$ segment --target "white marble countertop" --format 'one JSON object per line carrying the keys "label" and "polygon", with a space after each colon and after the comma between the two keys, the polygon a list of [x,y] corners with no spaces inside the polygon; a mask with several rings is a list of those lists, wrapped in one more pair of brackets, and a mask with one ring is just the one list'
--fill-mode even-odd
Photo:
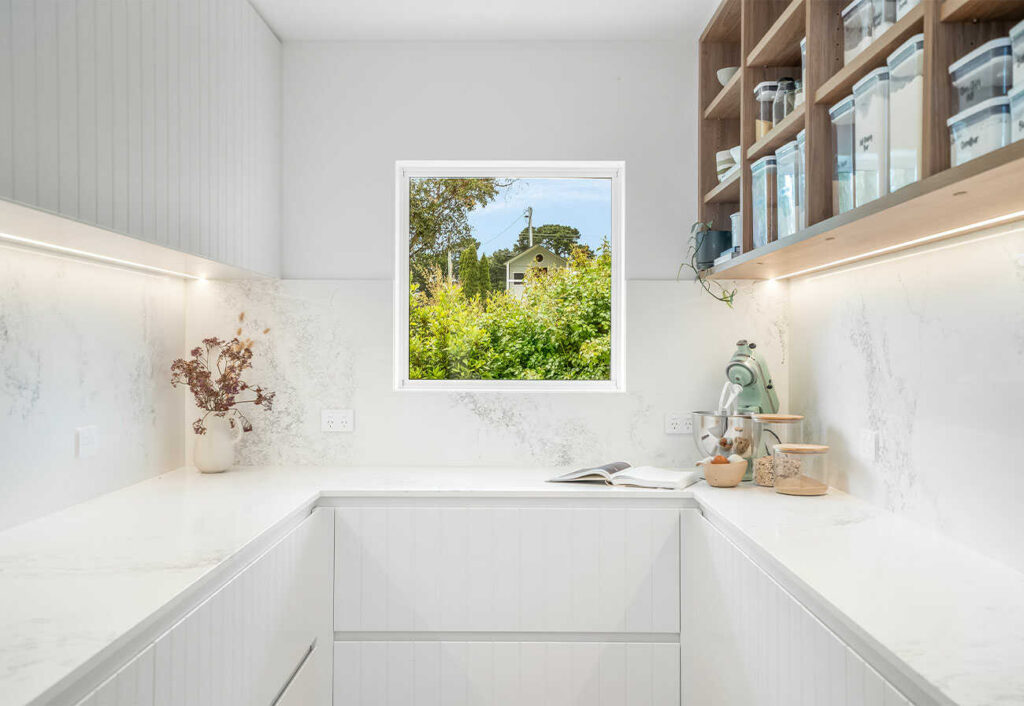
{"label": "white marble countertop", "polygon": [[874,649],[899,659],[948,702],[964,704],[1021,704],[1024,693],[1024,575],[843,493],[833,492],[823,498],[790,498],[760,488],[714,489],[701,484],[680,492],[545,483],[551,469],[325,468],[248,468],[210,477],[180,469],[0,533],[0,704],[27,704],[87,668],[133,634],[222,563],[257,543],[282,523],[324,497],[663,498],[689,505],[694,497],[709,518],[770,571],[786,574]]}

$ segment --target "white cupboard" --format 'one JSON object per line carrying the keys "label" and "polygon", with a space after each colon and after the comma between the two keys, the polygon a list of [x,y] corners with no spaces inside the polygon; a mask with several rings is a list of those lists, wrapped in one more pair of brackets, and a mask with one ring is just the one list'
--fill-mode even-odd
{"label": "white cupboard", "polygon": [[700,514],[697,510],[682,511],[682,706],[748,706],[752,704],[799,706],[908,706],[909,701]]}
{"label": "white cupboard", "polygon": [[0,0],[0,107],[0,199],[18,202],[146,241],[249,270],[274,275],[279,270],[280,76],[281,44],[246,0]]}
{"label": "white cupboard", "polygon": [[78,706],[154,706],[154,650],[152,644],[80,702]]}

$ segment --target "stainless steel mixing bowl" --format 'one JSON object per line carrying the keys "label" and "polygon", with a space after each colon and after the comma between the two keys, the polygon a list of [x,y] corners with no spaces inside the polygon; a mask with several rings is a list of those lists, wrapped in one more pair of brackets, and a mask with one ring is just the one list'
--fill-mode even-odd
{"label": "stainless steel mixing bowl", "polygon": [[750,415],[738,414],[730,415],[704,411],[692,412],[694,441],[703,456],[723,455],[727,457],[736,454],[748,460],[752,457],[760,442],[761,425],[755,422]]}

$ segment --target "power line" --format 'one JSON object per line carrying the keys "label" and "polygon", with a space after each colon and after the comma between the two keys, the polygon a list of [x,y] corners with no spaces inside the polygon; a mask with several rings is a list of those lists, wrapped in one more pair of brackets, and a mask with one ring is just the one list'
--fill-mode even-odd
{"label": "power line", "polygon": [[481,248],[485,245],[491,242],[499,237],[503,235],[519,221],[520,219],[525,217],[526,213],[525,210],[523,213],[515,217],[512,222],[496,235],[487,240],[482,242],[480,246]]}

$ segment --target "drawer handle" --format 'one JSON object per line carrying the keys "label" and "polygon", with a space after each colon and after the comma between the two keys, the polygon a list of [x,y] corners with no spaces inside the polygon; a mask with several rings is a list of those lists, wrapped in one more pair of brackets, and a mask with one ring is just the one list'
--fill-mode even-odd
{"label": "drawer handle", "polygon": [[291,673],[283,686],[272,701],[270,706],[275,706],[280,701],[305,665],[309,660],[317,646],[317,640],[314,638],[294,669]]}

